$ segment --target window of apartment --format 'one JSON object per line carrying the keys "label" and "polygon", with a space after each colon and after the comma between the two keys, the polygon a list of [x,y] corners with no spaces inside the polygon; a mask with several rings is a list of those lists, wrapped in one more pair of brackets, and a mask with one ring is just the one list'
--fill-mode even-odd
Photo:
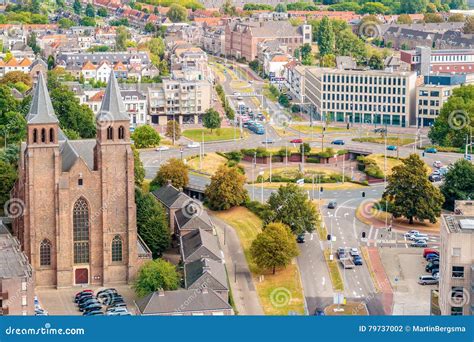
{"label": "window of apartment", "polygon": [[464,267],[462,266],[452,266],[452,278],[464,278]]}
{"label": "window of apartment", "polygon": [[27,306],[27,297],[28,296],[24,295],[22,297],[22,306]]}
{"label": "window of apartment", "polygon": [[22,281],[21,285],[21,289],[22,291],[26,291],[27,289],[27,283],[26,281]]}
{"label": "window of apartment", "polygon": [[457,257],[461,256],[461,248],[457,248],[453,247],[452,252],[452,256],[456,256]]}

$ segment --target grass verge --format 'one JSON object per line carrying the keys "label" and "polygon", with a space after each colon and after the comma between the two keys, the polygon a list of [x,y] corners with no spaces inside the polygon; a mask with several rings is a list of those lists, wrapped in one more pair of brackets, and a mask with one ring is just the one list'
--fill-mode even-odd
{"label": "grass verge", "polygon": [[[387,145],[401,146],[411,144],[415,142],[414,138],[406,137],[389,136],[386,140],[387,140]],[[380,144],[385,144],[385,139],[382,137],[366,137],[362,138],[356,138],[352,139],[353,141],[360,142],[366,142]]]}
{"label": "grass verge", "polygon": [[[221,166],[227,162],[227,159],[215,153],[208,153],[210,154],[205,154],[204,158],[203,158],[201,164],[198,156],[188,160],[187,164],[190,168],[194,170],[198,170],[205,173],[209,175],[213,175],[217,170]],[[199,167],[202,166],[202,168]]]}
{"label": "grass verge", "polygon": [[[250,247],[252,242],[261,231],[262,221],[254,214],[244,207],[236,207],[226,211],[215,212],[216,216],[223,220],[234,228],[238,235],[257,290],[262,307],[266,315],[288,315],[289,312],[296,312],[300,314],[304,314],[304,303],[303,292],[300,280],[299,272],[296,264],[290,264],[286,268],[277,270],[276,274],[271,274],[271,271],[267,272],[259,269],[250,256]],[[282,306],[278,299],[279,295],[289,302]]]}
{"label": "grass verge", "polygon": [[[234,133],[237,138],[239,138],[240,134],[239,130],[235,130],[232,128],[227,127],[225,128],[221,128],[212,130],[206,129],[192,129],[183,131],[182,135],[187,138],[200,143],[204,137],[204,142],[216,141],[223,140],[230,140],[234,139]],[[244,130],[244,136],[246,133]]]}
{"label": "grass verge", "polygon": [[331,280],[334,291],[336,291],[340,292],[344,291],[344,285],[340,271],[338,263],[335,256],[334,255],[333,260],[330,260],[330,250],[325,248],[324,253],[324,254]]}

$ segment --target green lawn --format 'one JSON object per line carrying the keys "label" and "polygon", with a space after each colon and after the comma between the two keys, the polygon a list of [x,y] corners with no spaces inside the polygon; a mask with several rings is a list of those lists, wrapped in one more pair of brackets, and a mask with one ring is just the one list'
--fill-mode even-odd
{"label": "green lawn", "polygon": [[341,275],[338,263],[338,261],[334,252],[333,253],[333,258],[332,262],[329,258],[330,252],[329,248],[324,251],[324,254],[330,275],[331,280],[332,284],[334,290],[340,292],[344,291],[344,284]]}
{"label": "green lawn", "polygon": [[[315,126],[311,127],[308,125],[291,125],[290,127],[295,130],[299,131],[303,133],[322,133],[323,131],[323,127],[321,126]],[[336,132],[349,131],[345,128],[339,127],[329,127],[331,126],[327,127],[326,128],[325,132],[327,133],[332,132]]]}
{"label": "green lawn", "polygon": [[[211,129],[202,128],[204,129],[192,129],[183,131],[182,135],[185,137],[194,141],[201,142],[202,140],[202,133],[204,132],[203,138],[205,142],[213,141],[226,140],[230,140],[234,139],[234,128],[224,128],[214,129],[211,133]],[[235,130],[237,139],[240,135],[239,129]],[[244,136],[246,133],[244,130]]]}
{"label": "green lawn", "polygon": [[[386,140],[387,140],[387,145],[401,146],[414,143],[414,138],[410,137],[406,137],[388,136]],[[383,137],[377,136],[379,137],[370,137],[358,138],[354,138],[353,141],[362,142],[367,142],[381,144],[385,144],[385,140]]]}
{"label": "green lawn", "polygon": [[[253,276],[254,283],[256,287],[263,310],[266,315],[287,315],[291,311],[304,315],[304,303],[303,292],[300,280],[299,271],[296,264],[291,264],[283,269],[278,269],[275,275],[268,271],[259,269],[251,259],[249,250],[252,242],[261,231],[262,221],[254,214],[244,207],[236,207],[226,211],[215,212],[215,215],[225,221],[235,229],[239,237],[248,264]],[[278,301],[285,297],[285,306]]]}

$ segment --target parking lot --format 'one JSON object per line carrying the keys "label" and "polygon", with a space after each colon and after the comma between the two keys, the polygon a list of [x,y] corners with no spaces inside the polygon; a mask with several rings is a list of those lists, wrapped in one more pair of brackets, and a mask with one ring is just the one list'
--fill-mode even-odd
{"label": "parking lot", "polygon": [[[36,294],[42,307],[47,311],[49,315],[82,315],[73,301],[75,294],[86,289],[92,289],[95,293],[104,287],[90,286],[85,287],[79,287],[60,289],[37,289]],[[136,312],[134,302],[136,297],[134,292],[130,285],[114,285],[116,286],[110,286],[116,288],[119,293],[123,296],[129,310],[133,316]]]}
{"label": "parking lot", "polygon": [[379,249],[382,262],[394,292],[394,302],[393,315],[430,315],[430,294],[432,289],[437,289],[438,285],[427,285],[423,286],[417,283],[420,275],[429,275],[425,270],[426,262],[422,255],[424,249],[390,248],[381,248]]}

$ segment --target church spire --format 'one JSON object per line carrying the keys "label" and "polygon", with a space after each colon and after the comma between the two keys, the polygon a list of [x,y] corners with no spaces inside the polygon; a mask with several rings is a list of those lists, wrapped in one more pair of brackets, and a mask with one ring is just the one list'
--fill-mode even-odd
{"label": "church spire", "polygon": [[38,76],[37,82],[34,91],[34,93],[29,112],[26,118],[28,124],[46,124],[57,123],[59,122],[55,114],[53,106],[49,95],[44,77],[41,71]]}
{"label": "church spire", "polygon": [[125,106],[123,102],[120,90],[113,70],[112,69],[109,79],[103,100],[101,106],[100,110],[97,116],[97,120],[100,122],[123,121],[128,121],[130,120],[129,116],[126,112]]}

